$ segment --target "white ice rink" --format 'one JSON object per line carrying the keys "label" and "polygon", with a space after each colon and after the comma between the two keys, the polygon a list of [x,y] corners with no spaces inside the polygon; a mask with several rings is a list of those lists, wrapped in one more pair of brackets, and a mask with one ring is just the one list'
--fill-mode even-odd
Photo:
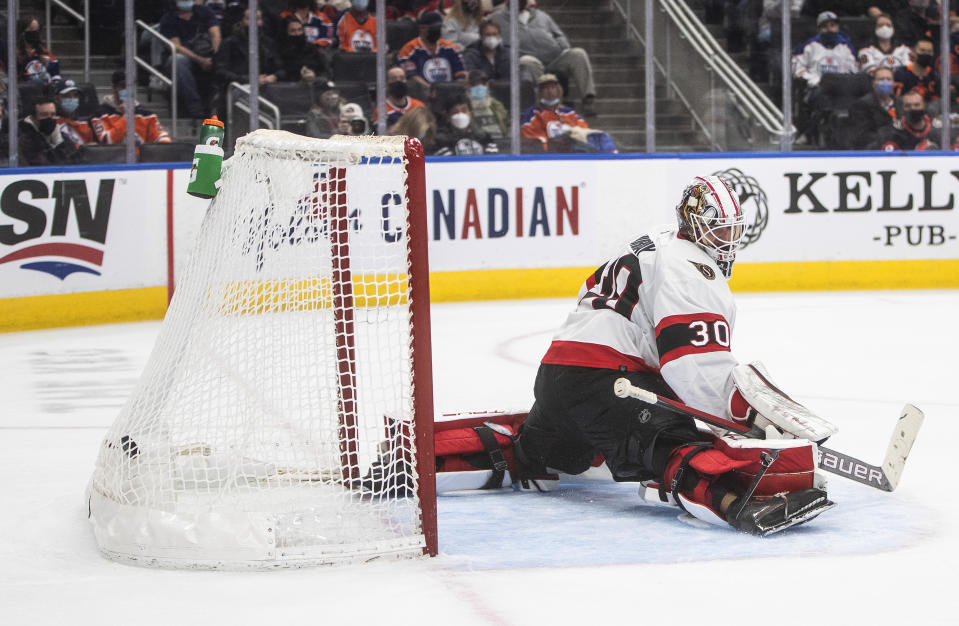
{"label": "white ice rink", "polygon": [[[959,290],[741,295],[733,351],[741,361],[762,359],[787,393],[841,426],[830,447],[878,464],[902,404],[911,401],[927,415],[897,492],[887,494],[833,477],[828,490],[838,506],[812,523],[763,540],[726,529],[696,528],[678,520],[675,512],[641,506],[633,485],[574,479],[552,494],[518,494],[509,490],[439,498],[439,558],[330,568],[245,573],[152,570],[110,562],[98,554],[82,498],[102,436],[136,381],[150,351],[159,322],[0,334],[0,625],[137,625],[422,624],[463,625],[717,624],[802,625],[959,624],[959,499],[955,496],[959,441],[958,358]],[[536,364],[572,303],[571,299],[435,305],[432,311],[436,410],[440,411],[529,407]]]}

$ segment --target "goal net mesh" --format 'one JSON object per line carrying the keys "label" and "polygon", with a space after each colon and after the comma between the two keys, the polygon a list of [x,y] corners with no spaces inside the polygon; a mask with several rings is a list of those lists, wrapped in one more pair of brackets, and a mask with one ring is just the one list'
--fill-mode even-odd
{"label": "goal net mesh", "polygon": [[90,514],[101,550],[109,556],[172,567],[231,567],[290,566],[422,554],[424,542],[414,467],[411,303],[407,241],[406,158],[402,138],[309,139],[277,131],[258,131],[238,140],[235,155],[224,164],[221,190],[208,209],[193,254],[176,291],[141,381],[103,440],[89,490]]}

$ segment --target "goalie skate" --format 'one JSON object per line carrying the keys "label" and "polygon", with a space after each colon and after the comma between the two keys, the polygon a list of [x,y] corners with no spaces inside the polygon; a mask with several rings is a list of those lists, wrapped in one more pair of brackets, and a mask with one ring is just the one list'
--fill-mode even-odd
{"label": "goalie skate", "polygon": [[728,521],[730,525],[745,533],[762,536],[770,535],[811,520],[823,512],[835,506],[834,502],[830,501],[823,490],[813,488],[794,492],[780,494],[767,498],[749,500],[734,516],[729,516]]}

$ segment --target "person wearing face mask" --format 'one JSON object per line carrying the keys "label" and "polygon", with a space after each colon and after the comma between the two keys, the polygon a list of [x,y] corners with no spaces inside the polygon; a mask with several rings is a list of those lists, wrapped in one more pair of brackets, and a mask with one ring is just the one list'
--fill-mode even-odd
{"label": "person wearing face mask", "polygon": [[376,19],[369,13],[369,0],[351,0],[350,8],[342,14],[337,24],[336,31],[340,50],[347,52],[376,52],[376,36],[377,28]]}
{"label": "person wearing face mask", "polygon": [[894,70],[899,67],[909,65],[911,51],[908,46],[893,38],[895,34],[892,18],[888,13],[880,13],[875,17],[874,28],[874,36],[869,46],[859,49],[859,61],[861,71],[872,73],[879,67],[886,67]]}
{"label": "person wearing face mask", "polygon": [[336,39],[336,29],[330,18],[324,13],[315,10],[315,4],[313,0],[290,0],[290,9],[281,13],[280,17],[284,19],[290,17],[297,19],[302,24],[306,41],[323,49],[335,47]]}
{"label": "person wearing face mask", "polygon": [[341,108],[343,103],[339,93],[335,88],[329,88],[314,96],[313,106],[307,114],[305,132],[307,136],[319,138],[328,138],[337,132]]}
{"label": "person wearing face mask", "polygon": [[81,102],[81,93],[73,80],[65,80],[56,86],[57,94],[56,99],[60,115],[56,120],[63,128],[62,132],[76,145],[91,144],[96,142],[89,115],[79,116],[79,109]]}
{"label": "person wearing face mask", "polygon": [[[462,56],[467,70],[482,70],[490,80],[510,80],[510,48],[503,44],[500,27],[497,23],[487,20],[480,25],[480,39],[463,50]],[[536,58],[526,55],[521,55],[519,60],[520,64],[520,78],[523,90],[532,92],[536,81],[534,77],[542,73],[540,70],[541,64]]]}
{"label": "person wearing face mask", "polygon": [[172,65],[176,63],[178,96],[188,117],[195,119],[205,119],[214,84],[213,75],[213,58],[221,43],[221,31],[213,11],[190,0],[176,0],[174,8],[163,15],[159,23],[159,32],[174,44],[176,53],[165,60],[164,69],[168,74],[172,73]]}
{"label": "person wearing face mask", "polygon": [[571,78],[575,88],[573,92],[581,101],[581,110],[585,116],[595,115],[595,96],[596,92],[589,54],[581,47],[571,47],[569,40],[548,14],[539,8],[528,6],[528,0],[519,0],[518,35],[517,41],[513,41],[510,36],[508,3],[504,3],[490,14],[489,19],[498,24],[507,45],[518,45],[520,53],[535,62],[533,76],[536,81],[542,73],[559,73]]}
{"label": "person wearing face mask", "polygon": [[796,50],[792,59],[793,78],[803,80],[808,89],[818,87],[823,73],[856,73],[859,69],[856,51],[847,35],[841,32],[837,15],[831,11],[823,11],[817,17],[818,34],[805,42]]}
{"label": "person wearing face mask", "polygon": [[329,74],[326,58],[317,46],[309,43],[306,38],[302,24],[294,17],[286,17],[282,23],[282,36],[278,47],[279,65],[277,72],[278,80],[286,82],[293,82],[300,81],[311,83],[316,81],[327,82]]}
{"label": "person wearing face mask", "polygon": [[897,117],[894,89],[893,71],[888,67],[882,65],[874,70],[872,80],[872,90],[855,101],[851,107],[848,122],[851,127],[849,135],[851,139],[851,145],[845,147],[856,149],[867,149],[875,143],[881,130],[892,125]]}
{"label": "person wearing face mask", "polygon": [[940,147],[934,140],[931,134],[932,126],[929,116],[925,112],[925,100],[922,94],[916,91],[912,91],[904,94],[901,98],[901,116],[892,126],[882,129],[873,148],[885,151],[912,151],[936,150]]}
{"label": "person wearing face mask", "polygon": [[[112,74],[112,93],[104,97],[102,103],[92,117],[90,123],[99,144],[123,144],[127,131],[126,108],[128,91],[125,71],[119,70]],[[134,122],[135,142],[137,146],[143,143],[168,143],[172,139],[160,123],[156,114],[144,108],[134,98]]]}
{"label": "person wearing face mask", "polygon": [[[413,97],[408,94],[408,85],[404,69],[398,66],[392,66],[387,71],[386,88],[387,92],[386,103],[386,124],[388,128],[396,124],[404,114],[415,108],[426,106],[423,102]],[[374,109],[373,114],[374,126],[378,119],[378,111]]]}
{"label": "person wearing face mask", "polygon": [[573,152],[571,133],[573,128],[588,128],[588,124],[571,108],[561,104],[562,88],[556,76],[548,73],[540,76],[538,83],[538,103],[524,111],[521,120],[521,134],[524,139],[523,145],[531,151],[556,152]]}
{"label": "person wearing face mask", "polygon": [[[224,93],[226,85],[232,82],[247,84],[249,80],[249,46],[250,12],[245,9],[241,21],[234,25],[230,36],[226,37],[214,57],[214,71]],[[262,31],[263,21],[261,12],[257,10],[258,28],[258,60],[259,64],[258,81],[260,86],[276,82],[278,78],[279,60],[272,39]]]}
{"label": "person wearing face mask", "polygon": [[18,127],[18,154],[21,165],[36,166],[73,164],[77,162],[78,154],[77,146],[63,135],[63,126],[57,123],[55,102],[53,98],[44,96],[34,100],[30,114],[20,121]]}
{"label": "person wearing face mask", "polygon": [[480,40],[480,27],[483,22],[483,13],[480,0],[453,0],[453,5],[443,22],[441,36],[445,39],[454,43],[462,50]]}
{"label": "person wearing face mask", "polygon": [[28,81],[39,85],[46,86],[60,79],[60,71],[59,62],[55,56],[44,44],[42,40],[39,21],[31,14],[21,16],[16,27],[18,31],[17,48],[17,74],[20,80]]}
{"label": "person wearing face mask", "polygon": [[927,102],[938,100],[941,80],[939,74],[934,68],[934,46],[932,41],[927,39],[921,39],[916,42],[911,54],[912,62],[905,66],[895,69],[894,76],[898,95],[914,91],[920,93]]}
{"label": "person wearing face mask", "polygon": [[437,130],[435,156],[460,156],[494,154],[498,153],[498,148],[490,135],[473,123],[469,102],[466,98],[454,98],[449,101],[443,119],[439,122]]}
{"label": "person wearing face mask", "polygon": [[496,143],[504,143],[509,139],[510,118],[505,106],[497,99],[490,95],[487,75],[481,70],[470,70],[468,78],[469,89],[468,95],[474,123],[477,127],[489,134]]}
{"label": "person wearing face mask", "polygon": [[466,68],[456,44],[441,38],[443,19],[440,13],[433,11],[427,11],[418,18],[419,36],[405,44],[398,54],[397,62],[405,70],[407,79],[417,84],[421,90],[436,82],[447,82],[466,79]]}

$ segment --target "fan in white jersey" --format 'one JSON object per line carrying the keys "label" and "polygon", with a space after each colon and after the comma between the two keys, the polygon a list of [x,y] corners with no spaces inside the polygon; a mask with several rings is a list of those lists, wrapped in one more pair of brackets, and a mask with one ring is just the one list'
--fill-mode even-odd
{"label": "fan in white jersey", "polygon": [[859,69],[856,52],[847,34],[840,31],[838,17],[832,11],[824,11],[817,16],[818,34],[805,42],[796,49],[792,61],[793,76],[797,79],[803,79],[810,89],[816,87],[825,73],[856,73]]}
{"label": "fan in white jersey", "polygon": [[875,26],[874,37],[869,45],[862,48],[858,52],[861,71],[872,73],[879,67],[887,67],[893,70],[901,66],[907,66],[911,61],[910,55],[911,49],[903,43],[893,39],[895,32],[892,17],[886,13],[880,13],[875,19]]}
{"label": "fan in white jersey", "polygon": [[581,286],[577,305],[555,336],[540,365],[534,388],[535,400],[514,449],[523,470],[534,475],[551,468],[573,474],[584,472],[600,454],[617,481],[656,481],[664,501],[670,498],[695,516],[761,534],[757,529],[798,524],[790,512],[804,511],[807,520],[830,506],[824,491],[813,487],[813,454],[804,468],[808,481],[774,488],[784,492],[778,507],[743,496],[747,487],[733,479],[734,468],[741,468],[721,442],[698,430],[692,419],[613,395],[613,382],[623,376],[633,384],[681,401],[702,411],[752,420],[749,406],[737,389],[734,373],[742,368],[730,350],[735,320],[735,305],[727,283],[743,236],[745,219],[737,197],[725,182],[716,176],[695,177],[684,189],[676,209],[677,225],[637,236],[620,255],[599,267]]}

